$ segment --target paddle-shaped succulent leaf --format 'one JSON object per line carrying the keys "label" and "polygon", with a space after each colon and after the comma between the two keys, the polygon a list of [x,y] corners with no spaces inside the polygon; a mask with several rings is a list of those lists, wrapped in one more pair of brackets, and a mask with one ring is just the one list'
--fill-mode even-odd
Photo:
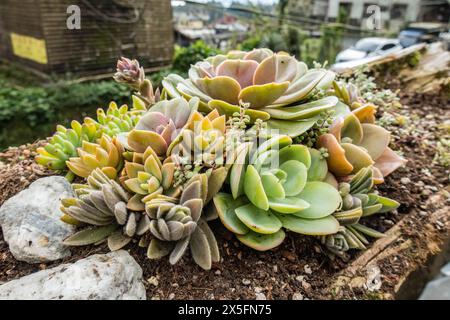
{"label": "paddle-shaped succulent leaf", "polygon": [[101,169],[97,168],[91,173],[87,179],[87,184],[74,184],[73,187],[76,197],[72,198],[63,199],[61,209],[64,214],[62,220],[66,222],[71,222],[77,225],[86,225],[87,227],[67,238],[64,242],[67,245],[77,246],[98,243],[107,239],[110,250],[118,250],[130,242],[132,237],[136,235],[141,236],[149,230],[150,226],[150,220],[145,214],[131,211],[127,209],[127,204],[132,196],[114,180],[107,176]]}
{"label": "paddle-shaped succulent leaf", "polygon": [[[171,74],[163,83],[166,91],[171,97],[177,97],[180,93],[186,98],[197,97],[201,100],[201,108],[205,110],[217,109],[220,114],[231,116],[238,110],[241,103],[250,105],[245,111],[253,123],[257,119],[268,120],[269,118],[277,120],[274,125],[283,130],[283,134],[304,130],[303,121],[310,119],[335,106],[338,101],[337,97],[327,97],[311,102],[307,102],[318,90],[324,90],[329,88],[335,76],[333,72],[322,69],[308,69],[305,63],[298,61],[293,57],[284,52],[274,53],[268,49],[256,49],[249,52],[231,52],[227,54],[208,58],[193,65],[189,71],[189,78],[185,79]],[[282,126],[278,122],[282,120]]]}
{"label": "paddle-shaped succulent leaf", "polygon": [[[327,171],[326,160],[315,155],[320,152],[302,145],[292,145],[292,140],[287,136],[276,136],[264,142],[252,152],[250,148],[243,148],[237,158],[240,162],[233,165],[230,176],[231,195],[221,193],[214,197],[214,203],[219,217],[226,228],[237,234],[238,239],[245,244],[257,250],[267,250],[277,246],[282,242],[285,236],[284,229],[299,233],[310,235],[323,235],[332,234],[338,231],[339,223],[331,214],[341,206],[341,198],[338,191],[331,185],[320,180],[325,180]],[[243,152],[248,152],[248,161],[243,161],[244,157]],[[311,180],[307,177],[311,172]]]}
{"label": "paddle-shaped succulent leaf", "polygon": [[323,236],[321,239],[322,243],[328,248],[331,253],[342,257],[347,250],[352,249],[357,249],[364,250],[369,243],[368,237],[378,238],[384,236],[383,234],[362,224],[360,220],[365,217],[394,210],[399,206],[399,202],[380,196],[372,191],[374,184],[374,172],[371,167],[366,167],[357,172],[349,182],[342,182],[337,186],[342,199],[342,207],[332,215],[339,221],[340,226],[338,233],[331,235]]}
{"label": "paddle-shaped succulent leaf", "polygon": [[169,260],[171,264],[177,263],[185,253],[189,246],[193,258],[196,263],[205,270],[209,270],[213,262],[218,262],[220,258],[218,247],[215,237],[202,215],[204,191],[202,191],[202,182],[198,179],[192,179],[184,188],[179,199],[162,196],[157,197],[146,203],[146,213],[150,220],[150,231],[153,237],[149,245],[147,254],[150,259],[157,259],[170,254]]}
{"label": "paddle-shaped succulent leaf", "polygon": [[343,117],[338,117],[330,128],[330,132],[319,137],[317,144],[318,148],[326,148],[329,155],[327,159],[329,171],[339,177],[347,176],[353,174],[366,167],[373,165],[373,169],[375,174],[375,182],[379,183],[383,182],[383,178],[391,173],[404,164],[406,160],[399,156],[388,147],[390,140],[390,133],[383,128],[373,123],[375,110],[374,106],[370,104],[366,104],[354,110]]}
{"label": "paddle-shaped succulent leaf", "polygon": [[75,174],[80,177],[87,178],[95,168],[101,168],[109,177],[115,177],[123,164],[122,154],[124,150],[120,142],[115,138],[110,139],[107,135],[103,135],[98,141],[98,143],[93,143],[83,140],[81,148],[77,149],[78,157],[71,157],[66,163],[68,168]]}
{"label": "paddle-shaped succulent leaf", "polygon": [[131,132],[123,137],[124,144],[126,148],[136,152],[143,153],[149,146],[160,156],[165,155],[170,145],[177,137],[182,129],[192,117],[197,108],[198,100],[193,99],[188,103],[183,97],[170,100],[164,100],[159,102],[152,106],[148,112],[142,117]]}
{"label": "paddle-shaped succulent leaf", "polygon": [[37,149],[38,154],[35,158],[36,162],[53,170],[62,170],[66,169],[66,162],[69,158],[77,156],[77,148],[81,147],[84,141],[90,142],[94,142],[100,137],[101,133],[98,126],[94,123],[85,123],[81,124],[77,121],[71,121],[71,128],[68,129],[58,124],[56,133],[52,136],[46,145]]}

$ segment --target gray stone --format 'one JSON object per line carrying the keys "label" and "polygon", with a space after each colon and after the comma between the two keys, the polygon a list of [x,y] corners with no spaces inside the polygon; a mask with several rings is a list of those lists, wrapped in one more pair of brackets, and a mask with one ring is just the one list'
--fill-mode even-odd
{"label": "gray stone", "polygon": [[65,257],[70,256],[70,250],[61,243],[64,239],[74,232],[74,227],[61,221],[60,201],[62,198],[73,197],[73,192],[70,184],[64,177],[58,176],[52,176],[39,179],[31,184],[30,186],[5,202],[0,209],[0,224],[2,228],[5,241],[9,244],[9,248],[14,257],[18,260],[30,263],[37,263],[57,260]]}
{"label": "gray stone", "polygon": [[446,276],[450,277],[450,262],[448,263],[444,266],[441,269],[441,273],[445,276]]}
{"label": "gray stone", "polygon": [[432,281],[428,283],[421,295],[419,299],[420,300],[450,300],[450,277],[444,277]]}
{"label": "gray stone", "polygon": [[146,298],[146,293],[142,278],[142,270],[135,260],[124,249],[106,254],[97,254],[70,264],[63,264],[51,269],[44,270],[6,283],[0,286],[0,300],[14,300],[18,299],[25,300],[83,300],[87,299],[98,300],[142,300]]}

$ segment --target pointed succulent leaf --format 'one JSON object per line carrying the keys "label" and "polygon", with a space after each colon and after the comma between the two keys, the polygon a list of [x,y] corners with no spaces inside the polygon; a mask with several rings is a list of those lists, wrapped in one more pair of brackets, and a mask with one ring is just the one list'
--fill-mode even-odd
{"label": "pointed succulent leaf", "polygon": [[244,182],[244,191],[248,198],[255,206],[264,210],[269,210],[269,204],[268,199],[266,194],[259,174],[253,165],[249,165],[246,170]]}
{"label": "pointed succulent leaf", "polygon": [[110,224],[110,225],[99,227],[85,229],[78,232],[70,236],[63,241],[63,244],[70,246],[82,246],[97,243],[105,239],[111,235],[118,227],[116,224]]}
{"label": "pointed succulent leaf", "polygon": [[210,270],[212,262],[211,251],[208,240],[206,236],[203,231],[199,228],[198,227],[194,233],[191,236],[189,243],[192,256],[194,260],[199,266],[205,270]]}
{"label": "pointed succulent leaf", "polygon": [[155,238],[152,238],[152,239],[148,248],[147,253],[147,257],[150,259],[159,259],[169,254],[172,250],[174,246],[172,242],[162,241]]}

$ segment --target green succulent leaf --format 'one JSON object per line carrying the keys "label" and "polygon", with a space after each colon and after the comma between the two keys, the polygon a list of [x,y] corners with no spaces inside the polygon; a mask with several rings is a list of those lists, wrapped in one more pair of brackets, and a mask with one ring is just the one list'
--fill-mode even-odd
{"label": "green succulent leaf", "polygon": [[379,213],[383,213],[391,211],[397,209],[400,205],[401,204],[392,199],[386,198],[387,197],[378,196],[378,203],[382,204],[383,205],[381,209],[377,212]]}
{"label": "green succulent leaf", "polygon": [[220,219],[223,224],[227,229],[236,234],[245,234],[249,232],[249,228],[243,223],[239,219],[236,215],[235,209],[248,203],[247,197],[240,197],[234,200],[231,195],[224,193],[218,193],[213,199],[214,204],[216,208]]}
{"label": "green succulent leaf", "polygon": [[274,248],[280,245],[284,241],[285,237],[285,232],[281,229],[276,232],[271,234],[262,234],[255,232],[251,231],[244,235],[237,235],[238,240],[247,246],[259,251],[266,251]]}
{"label": "green succulent leaf", "polygon": [[307,174],[308,178],[308,181],[323,181],[326,177],[328,172],[328,168],[326,159],[322,157],[320,152],[318,150],[314,149],[309,149],[309,151],[311,158],[311,166],[310,166]]}
{"label": "green succulent leaf", "polygon": [[63,244],[70,246],[82,246],[97,243],[105,239],[111,235],[119,226],[115,224],[110,224],[110,225],[92,228],[88,228],[80,231],[70,236],[63,241]]}
{"label": "green succulent leaf", "polygon": [[251,204],[247,204],[236,209],[236,214],[239,219],[249,228],[254,231],[258,233],[267,234],[271,234],[277,232],[282,226],[280,221],[271,211],[267,210],[263,210],[254,206]]}
{"label": "green succulent leaf", "polygon": [[[296,120],[289,120],[269,119],[267,122],[267,127],[269,130],[278,130],[278,134],[283,135],[287,135],[293,138],[298,136],[304,133],[314,126],[318,119],[318,117],[314,117],[310,119]],[[267,113],[268,117],[271,116]]]}
{"label": "green succulent leaf", "polygon": [[278,217],[282,223],[283,227],[291,231],[302,234],[315,236],[320,235],[325,235],[337,233],[339,229],[339,223],[334,217],[330,215],[323,218],[317,219],[305,219],[297,217],[293,215],[285,215],[277,214]]}
{"label": "green succulent leaf", "polygon": [[332,186],[328,184],[323,182],[316,182],[307,182],[304,189],[298,196],[300,198],[304,200],[310,204],[310,207],[306,209],[294,214],[295,215],[301,218],[313,219],[317,219],[325,217],[333,213],[340,207],[342,199],[338,191]]}
{"label": "green succulent leaf", "polygon": [[271,209],[280,213],[288,214],[292,213],[296,213],[305,209],[309,208],[310,204],[307,202],[297,197],[288,197],[286,198],[274,198],[269,198],[269,203],[270,209]]}
{"label": "green succulent leaf", "polygon": [[251,165],[249,165],[246,170],[244,184],[244,191],[248,198],[255,206],[264,210],[269,210],[269,204],[268,199],[263,186],[261,179],[257,170]]}

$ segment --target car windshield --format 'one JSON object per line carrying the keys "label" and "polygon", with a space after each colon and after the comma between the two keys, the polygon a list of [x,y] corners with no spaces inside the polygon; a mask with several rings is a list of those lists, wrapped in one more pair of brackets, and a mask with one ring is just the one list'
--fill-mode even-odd
{"label": "car windshield", "polygon": [[357,42],[354,48],[359,51],[362,51],[367,53],[375,51],[379,44],[379,43],[366,39],[364,39]]}

